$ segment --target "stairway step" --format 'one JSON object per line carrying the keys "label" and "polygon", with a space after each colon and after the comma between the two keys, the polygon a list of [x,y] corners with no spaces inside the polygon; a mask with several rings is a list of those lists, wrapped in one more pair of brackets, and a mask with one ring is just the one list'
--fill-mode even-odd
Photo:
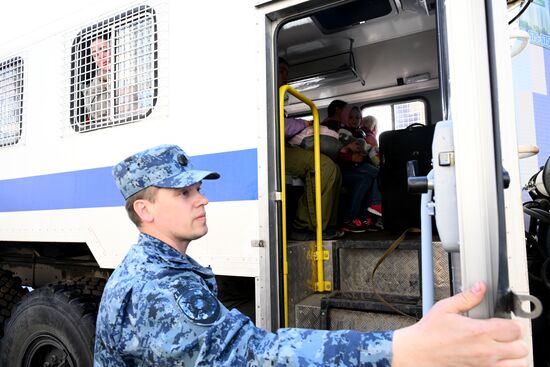
{"label": "stairway step", "polygon": [[295,327],[301,328],[334,330],[349,329],[363,331],[372,331],[393,330],[411,325],[421,316],[421,306],[417,297],[400,297],[393,295],[382,295],[384,299],[399,310],[414,316],[409,317],[398,314],[380,301],[372,293],[358,292],[334,292],[330,294],[313,294],[296,304],[295,313]]}
{"label": "stairway step", "polygon": [[[379,266],[375,274],[374,285],[371,279],[373,269],[385,252],[392,244],[394,240],[382,240],[378,239],[368,240],[340,240],[333,244],[332,251],[333,275],[334,284],[333,289],[345,292],[367,292],[374,293],[375,289],[380,293],[419,297],[421,293],[420,260],[420,239],[412,234],[410,239],[405,240]],[[438,242],[433,242],[433,251],[434,276],[436,299],[440,299],[449,296],[450,285],[447,255]]]}
{"label": "stairway step", "polygon": [[316,293],[318,294],[313,294],[305,298],[296,304],[295,311],[295,320],[296,322],[295,326],[299,328],[320,329],[321,322],[320,321],[321,303],[321,299],[327,295],[326,293]]}
{"label": "stairway step", "polygon": [[[373,331],[394,330],[414,324],[421,317],[422,311],[419,297],[388,295],[381,294],[379,295],[363,292],[340,292],[336,291],[321,299],[321,312],[320,316],[321,328],[329,330],[350,329],[362,331]],[[378,297],[383,297],[383,301]],[[399,310],[402,314],[398,313]]]}
{"label": "stairway step", "polygon": [[409,326],[415,323],[415,320],[398,314],[391,314],[342,309],[335,308],[330,310],[330,321],[328,329],[331,330],[338,330],[347,329],[367,332],[370,331],[378,331],[395,330]]}

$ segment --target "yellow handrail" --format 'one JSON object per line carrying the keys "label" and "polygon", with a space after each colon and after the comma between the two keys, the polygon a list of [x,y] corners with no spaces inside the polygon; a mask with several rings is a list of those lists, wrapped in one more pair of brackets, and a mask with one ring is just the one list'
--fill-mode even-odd
{"label": "yellow handrail", "polygon": [[317,292],[330,291],[330,285],[325,283],[324,278],[322,231],[321,190],[320,161],[320,137],[319,116],[317,108],[314,103],[289,85],[284,85],[279,88],[279,97],[280,135],[281,194],[282,214],[283,270],[284,316],[284,326],[288,328],[288,273],[287,250],[286,209],[286,179],[285,174],[286,170],[285,163],[285,143],[284,120],[285,113],[284,108],[284,97],[287,92],[306,104],[310,107],[313,115],[314,139],[314,158],[315,180],[315,202],[316,224],[316,251],[315,256],[317,264],[317,282],[315,287]]}

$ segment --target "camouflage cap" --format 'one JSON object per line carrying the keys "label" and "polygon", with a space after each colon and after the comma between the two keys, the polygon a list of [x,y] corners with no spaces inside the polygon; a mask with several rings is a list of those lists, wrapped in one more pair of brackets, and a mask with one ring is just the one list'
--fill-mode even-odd
{"label": "camouflage cap", "polygon": [[181,188],[190,186],[204,179],[217,179],[221,176],[215,172],[195,170],[189,158],[181,148],[175,145],[160,145],[135,154],[127,158],[113,167],[112,173],[116,183],[124,198],[127,199],[134,194],[148,187],[152,186],[164,188]]}

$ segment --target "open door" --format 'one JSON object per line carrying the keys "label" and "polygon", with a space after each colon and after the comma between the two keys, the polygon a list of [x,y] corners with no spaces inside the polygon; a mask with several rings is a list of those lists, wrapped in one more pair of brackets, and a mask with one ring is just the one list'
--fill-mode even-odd
{"label": "open door", "polygon": [[[478,318],[499,317],[510,317],[511,312],[520,317],[531,317],[539,311],[536,299],[528,297],[527,271],[518,166],[518,153],[513,109],[510,52],[508,44],[506,6],[503,1],[481,1],[471,0],[458,3],[438,1],[439,28],[439,41],[442,52],[441,65],[442,73],[448,73],[442,79],[445,86],[444,100],[452,130],[453,152],[440,152],[433,158],[436,175],[440,166],[453,166],[456,177],[456,236],[454,240],[461,264],[452,264],[460,272],[461,288],[471,287],[477,280],[485,280],[489,290],[482,304],[470,312],[470,316]],[[521,304],[526,300],[534,302],[535,307],[532,311]],[[445,236],[449,229],[443,226],[438,228],[441,235]],[[436,186],[436,203],[447,199],[441,194],[438,199]],[[510,249],[515,253],[509,257]]]}

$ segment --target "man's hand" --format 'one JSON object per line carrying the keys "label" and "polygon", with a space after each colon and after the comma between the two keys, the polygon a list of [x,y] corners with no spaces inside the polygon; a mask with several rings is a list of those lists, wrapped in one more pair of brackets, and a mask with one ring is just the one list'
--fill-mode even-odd
{"label": "man's hand", "polygon": [[409,366],[422,367],[467,366],[477,367],[490,366],[500,367],[527,366],[528,345],[522,338],[521,326],[513,320],[499,319],[478,320],[469,318],[460,314],[477,306],[481,301],[487,288],[483,282],[478,282],[472,289],[443,300],[435,304],[428,314],[417,323],[409,327],[398,330],[394,333],[392,367],[405,367]]}

